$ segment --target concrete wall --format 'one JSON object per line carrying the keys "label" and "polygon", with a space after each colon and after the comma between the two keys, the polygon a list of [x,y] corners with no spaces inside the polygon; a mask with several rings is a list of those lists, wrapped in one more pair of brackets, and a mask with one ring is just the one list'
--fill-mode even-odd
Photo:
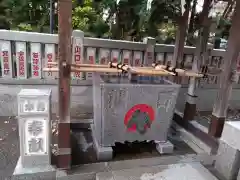
{"label": "concrete wall", "polygon": [[[51,88],[53,93],[52,100],[53,103],[52,108],[52,112],[57,114],[58,108],[57,106],[58,102],[58,89],[57,85],[0,85],[0,116],[17,116],[17,95],[19,91],[23,88],[31,88],[35,89],[37,88],[44,89]],[[92,100],[92,86],[85,86],[75,85],[77,86],[72,86],[71,99],[72,100],[71,105],[71,115],[76,116],[80,113],[91,112],[93,103]],[[207,88],[209,89],[197,89],[197,93],[199,96],[197,103],[198,110],[203,111],[212,111],[214,101],[216,97],[217,93],[217,89],[213,89]],[[177,101],[176,108],[182,112],[183,112],[185,104],[185,100],[187,92],[187,88],[181,88]],[[230,106],[236,108],[240,108],[240,89],[234,89],[230,101]]]}

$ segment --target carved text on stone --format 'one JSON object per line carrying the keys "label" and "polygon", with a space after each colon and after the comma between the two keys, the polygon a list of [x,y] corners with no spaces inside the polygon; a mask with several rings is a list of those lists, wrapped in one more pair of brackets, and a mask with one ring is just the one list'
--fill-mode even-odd
{"label": "carved text on stone", "polygon": [[43,129],[43,122],[41,121],[33,121],[32,123],[28,123],[28,131],[31,135],[36,136],[37,136],[42,133]]}
{"label": "carved text on stone", "polygon": [[43,138],[32,138],[28,141],[29,147],[29,153],[36,153],[45,151],[43,149]]}

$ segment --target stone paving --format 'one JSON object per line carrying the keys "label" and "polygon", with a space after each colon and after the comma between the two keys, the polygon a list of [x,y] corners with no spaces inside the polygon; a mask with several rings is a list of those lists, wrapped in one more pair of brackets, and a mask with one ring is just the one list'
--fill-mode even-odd
{"label": "stone paving", "polygon": [[[0,117],[0,180],[9,180],[13,172],[19,157],[19,144],[17,124],[17,119],[13,117]],[[73,165],[89,163],[93,163],[97,162],[96,157],[95,151],[94,151],[92,142],[91,131],[85,127],[86,128],[74,130],[74,132],[72,135],[72,142],[73,148],[72,152],[73,156]],[[144,158],[155,157],[160,156],[155,149],[153,144],[149,143],[143,143],[141,144],[137,143],[132,145],[126,144],[125,145],[121,144],[117,144],[114,148],[115,155],[113,161],[132,159]],[[189,153],[190,155],[194,151],[191,149],[184,143],[177,138],[171,140],[175,146],[174,155],[183,155]]]}
{"label": "stone paving", "polygon": [[140,167],[132,169],[119,170],[117,171],[105,172],[97,173],[96,178],[96,180],[176,180],[180,179],[189,180],[217,180],[217,178],[213,176],[210,172],[199,163],[193,162],[195,163],[183,163],[168,165],[163,165],[147,167]]}

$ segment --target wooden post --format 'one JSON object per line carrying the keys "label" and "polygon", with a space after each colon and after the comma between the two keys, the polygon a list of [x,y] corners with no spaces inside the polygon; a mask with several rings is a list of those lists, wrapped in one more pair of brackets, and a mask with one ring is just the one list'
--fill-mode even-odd
{"label": "wooden post", "polygon": [[[71,46],[72,24],[72,0],[59,0],[59,12],[58,16],[59,30],[59,47],[58,51],[59,59],[59,85],[58,83],[59,91],[59,117],[58,132],[59,130],[58,139],[58,157],[57,164],[58,168],[69,169],[71,166],[71,155],[70,132],[70,82],[71,78],[70,65],[72,60],[71,57]],[[63,65],[64,62],[67,65]]]}
{"label": "wooden post", "polygon": [[[209,7],[212,0],[205,0],[204,3],[203,9],[200,17],[201,17],[200,21],[202,26],[199,31],[198,42],[194,57],[192,68],[194,72],[198,73],[200,65],[200,63],[207,49],[207,43],[209,35],[209,31],[211,23],[211,19],[209,18],[208,17],[209,11]],[[184,111],[183,122],[186,123],[191,120],[193,120],[196,113],[196,99],[197,101],[196,89],[197,83],[196,78],[192,77],[191,76],[190,80],[187,97]]]}
{"label": "wooden post", "polygon": [[240,48],[240,38],[239,34],[240,24],[239,18],[240,20],[240,1],[236,1],[236,5],[235,10],[232,21],[232,24],[228,41],[228,45],[223,59],[224,61],[223,67],[223,71],[220,77],[220,87],[213,109],[211,123],[209,129],[209,134],[215,137],[221,137],[222,132],[227,112],[228,105],[228,101],[230,97],[232,90],[233,81],[230,79],[232,79],[233,71],[236,70],[237,60],[239,54]]}
{"label": "wooden post", "polygon": [[[202,61],[206,60],[207,45],[207,41],[209,36],[209,31],[211,19],[209,17],[206,21],[205,26],[203,26],[200,30],[199,34],[199,38],[197,46],[195,53],[192,67],[192,71],[197,73],[199,72],[200,64],[200,63],[204,64],[204,62]],[[196,103],[197,97],[198,97],[196,93],[197,81],[195,77],[191,77],[190,80],[186,102],[185,106],[183,119],[184,121],[185,122],[193,120],[196,113]]]}

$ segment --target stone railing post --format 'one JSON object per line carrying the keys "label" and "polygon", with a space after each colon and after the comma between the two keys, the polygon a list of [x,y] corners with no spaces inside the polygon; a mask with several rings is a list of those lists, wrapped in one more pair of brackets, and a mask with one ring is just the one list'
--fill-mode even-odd
{"label": "stone railing post", "polygon": [[[72,63],[75,64],[80,64],[84,63],[84,48],[83,44],[84,38],[84,32],[79,30],[74,30],[72,34]],[[72,72],[72,77],[73,79],[84,80],[85,78],[84,73],[82,72]]]}
{"label": "stone railing post", "polygon": [[[20,150],[20,157],[16,166],[14,173],[14,177],[21,175],[28,175],[30,171],[32,175],[37,176],[37,173],[41,173],[40,177],[41,175],[47,178],[56,177],[53,173],[54,169],[51,165],[51,147],[50,149],[51,141],[51,110],[50,106],[51,98],[51,90],[26,89],[22,89],[18,95],[18,122],[19,128]],[[46,171],[48,173],[42,173]]]}
{"label": "stone railing post", "polygon": [[152,66],[153,61],[154,63],[155,57],[154,51],[155,47],[156,41],[155,39],[150,37],[145,37],[147,38],[144,38],[143,42],[146,43],[146,48],[144,56],[144,66]]}
{"label": "stone railing post", "polygon": [[13,78],[14,73],[15,73],[13,68],[12,68],[13,66],[12,55],[11,42],[9,41],[0,41],[1,47],[0,45],[0,49],[1,55],[0,53],[1,64],[2,78]]}
{"label": "stone railing post", "polygon": [[[147,37],[143,39],[143,41],[146,45],[145,52],[144,51],[144,56],[143,65],[149,67],[149,66],[151,67],[153,62],[155,61],[155,47],[156,41],[155,39],[150,37]],[[147,80],[149,79],[149,77],[143,76],[140,75],[140,78],[143,79],[143,78]]]}

